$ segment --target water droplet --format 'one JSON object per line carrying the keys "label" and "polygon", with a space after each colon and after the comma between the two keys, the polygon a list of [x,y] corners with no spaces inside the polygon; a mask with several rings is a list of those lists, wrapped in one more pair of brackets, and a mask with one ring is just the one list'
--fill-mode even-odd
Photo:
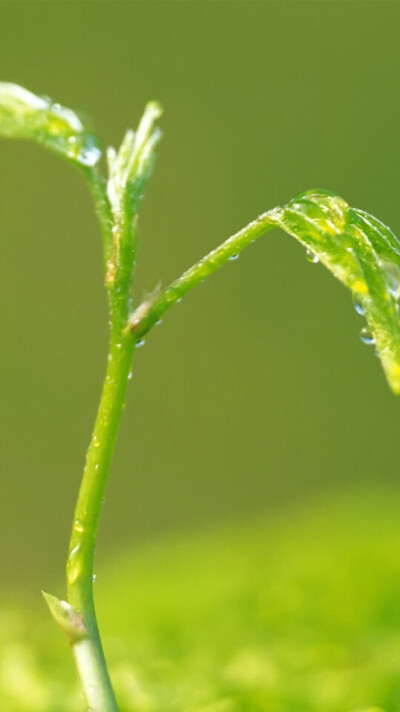
{"label": "water droplet", "polygon": [[67,567],[67,578],[69,584],[74,584],[78,578],[81,573],[82,569],[82,558],[81,545],[77,544],[68,554]]}
{"label": "water droplet", "polygon": [[[84,131],[69,136],[66,140],[66,153],[68,157],[83,165],[92,167],[97,164],[101,157],[101,150],[96,137],[89,132]],[[62,147],[61,142],[63,138],[61,124],[59,126],[55,121],[51,125],[51,133],[59,138],[60,148]]]}
{"label": "water droplet", "polygon": [[[97,136],[85,128],[77,114],[58,103],[53,103],[48,97],[39,97],[24,89],[15,85],[4,83],[0,88],[0,97],[8,110],[12,118],[16,111],[19,116],[26,116],[26,124],[30,118],[43,143],[82,165],[93,166],[97,163],[101,156],[101,148]],[[27,136],[26,130],[14,128],[13,135]]]}
{"label": "water droplet", "polygon": [[131,370],[128,374],[128,380],[131,380],[133,376],[133,372]]}
{"label": "water droplet", "polygon": [[178,304],[182,302],[182,298],[180,296],[176,301],[177,305]]}
{"label": "water droplet", "polygon": [[363,327],[360,333],[360,338],[363,343],[369,345],[373,345],[375,342],[373,335],[368,329],[367,327]]}
{"label": "water droplet", "polygon": [[92,578],[92,582],[95,583],[97,579],[97,575],[95,574],[93,574]]}
{"label": "water droplet", "polygon": [[94,136],[90,134],[86,134],[85,140],[82,140],[79,152],[77,156],[77,159],[80,164],[87,166],[92,167],[96,165],[100,159],[102,154],[101,150],[97,143],[97,141]]}
{"label": "water droplet", "polygon": [[145,343],[145,339],[141,339],[136,342],[136,348],[142,347]]}
{"label": "water droplet", "polygon": [[306,257],[307,261],[311,263],[316,264],[319,262],[319,258],[317,254],[311,250],[307,248],[306,253]]}
{"label": "water droplet", "polygon": [[235,254],[237,253],[233,254],[229,257],[229,261],[234,261],[238,259],[239,258],[239,254]]}
{"label": "water droplet", "polygon": [[81,533],[84,531],[84,526],[83,522],[79,519],[76,519],[74,522],[74,528],[76,532]]}
{"label": "water droplet", "polygon": [[353,296],[353,302],[354,308],[358,315],[364,316],[365,312],[364,308],[362,304],[357,298],[356,296]]}
{"label": "water droplet", "polygon": [[395,264],[391,262],[381,262],[381,266],[385,271],[385,279],[388,292],[396,299],[399,299],[400,295],[399,291],[400,281],[400,271],[399,267]]}
{"label": "water droplet", "polygon": [[162,319],[160,319],[162,318],[158,319],[155,323],[156,326],[158,326],[162,323]]}

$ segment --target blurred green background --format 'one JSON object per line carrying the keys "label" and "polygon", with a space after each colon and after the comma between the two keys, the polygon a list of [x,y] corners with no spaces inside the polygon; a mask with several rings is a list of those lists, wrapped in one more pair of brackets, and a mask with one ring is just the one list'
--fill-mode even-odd
{"label": "blurred green background", "polygon": [[[0,2],[0,80],[15,82],[89,114],[106,144],[117,145],[127,127],[135,126],[147,99],[158,98],[165,106],[164,140],[141,214],[142,243],[135,292],[137,299],[160,280],[166,284],[191,263],[258,214],[314,186],[339,192],[352,205],[369,210],[400,234],[399,183],[399,6],[398,2],[9,2]],[[170,313],[138,353],[101,524],[99,559],[113,556],[123,544],[198,529],[220,522],[269,515],[289,505],[299,508],[339,490],[398,487],[399,404],[388,389],[374,353],[357,339],[363,320],[353,311],[349,294],[320,267],[310,265],[296,242],[275,230],[201,287]],[[2,589],[23,588],[30,595],[62,575],[74,503],[105,364],[107,340],[99,231],[85,184],[70,166],[33,145],[0,142],[0,273],[2,341],[0,376],[1,408],[0,565]]]}

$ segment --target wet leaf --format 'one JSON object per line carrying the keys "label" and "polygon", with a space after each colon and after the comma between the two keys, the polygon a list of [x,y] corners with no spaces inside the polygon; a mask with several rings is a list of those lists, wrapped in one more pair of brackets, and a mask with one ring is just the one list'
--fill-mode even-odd
{"label": "wet leaf", "polygon": [[298,240],[306,247],[310,258],[321,262],[352,292],[356,310],[365,315],[367,326],[363,331],[365,343],[374,343],[390,386],[396,394],[400,394],[400,327],[399,310],[400,258],[400,242],[390,229],[377,219],[362,210],[352,208],[341,198],[329,192],[314,190],[300,195],[281,208],[277,208],[269,213],[269,219]]}
{"label": "wet leaf", "polygon": [[79,117],[71,110],[53,102],[49,98],[38,96],[23,88],[9,83],[0,83],[0,136],[33,140],[62,155],[81,166],[94,166],[99,160],[101,156],[100,142],[97,136],[83,125]]}

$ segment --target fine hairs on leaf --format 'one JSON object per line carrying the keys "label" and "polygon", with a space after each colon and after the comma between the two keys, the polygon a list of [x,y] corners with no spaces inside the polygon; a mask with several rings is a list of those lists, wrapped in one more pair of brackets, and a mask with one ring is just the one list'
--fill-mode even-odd
{"label": "fine hairs on leaf", "polygon": [[136,263],[139,206],[154,165],[155,153],[161,134],[156,124],[163,111],[157,102],[149,102],[136,131],[127,132],[118,150],[110,147],[107,152],[107,177],[99,169],[102,152],[100,140],[73,111],[13,84],[0,83],[0,136],[33,140],[64,157],[83,172],[90,188],[102,230],[104,254],[104,281],[109,303],[110,338],[106,373],[98,411],[88,451],[74,516],[67,562],[67,601],[45,593],[44,597],[55,620],[66,634],[72,649],[88,706],[92,712],[116,712],[118,708],[103,652],[96,617],[93,596],[93,564],[100,512],[117,433],[124,404],[134,350],[167,310],[195,286],[269,230],[279,228],[296,239],[304,246],[311,261],[319,261],[351,291],[356,310],[366,318],[361,338],[368,343],[374,343],[389,385],[396,394],[400,394],[400,242],[387,226],[364,211],[352,208],[340,197],[328,191],[311,190],[261,215],[200,260],[164,289],[159,287],[138,306],[132,304],[132,284]]}

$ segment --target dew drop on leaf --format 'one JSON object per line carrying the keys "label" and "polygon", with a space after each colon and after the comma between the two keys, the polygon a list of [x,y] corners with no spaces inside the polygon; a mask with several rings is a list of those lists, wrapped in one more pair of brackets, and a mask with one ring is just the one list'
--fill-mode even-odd
{"label": "dew drop on leaf", "polygon": [[270,224],[277,226],[293,236],[308,250],[308,259],[313,263],[315,254],[324,266],[352,292],[356,311],[360,314],[364,313],[366,325],[361,334],[362,341],[367,344],[376,344],[380,359],[390,386],[396,394],[400,394],[400,240],[381,221],[362,210],[349,207],[343,199],[325,191],[313,190],[298,196],[284,206],[269,213]]}
{"label": "dew drop on leaf", "polygon": [[390,295],[394,297],[395,299],[399,299],[400,295],[399,291],[400,281],[400,271],[399,267],[395,264],[391,262],[381,262],[380,265],[384,270],[387,289]]}
{"label": "dew drop on leaf", "polygon": [[363,327],[360,333],[360,338],[363,343],[367,345],[373,345],[375,342],[374,338],[372,334],[368,329],[367,327]]}
{"label": "dew drop on leaf", "polygon": [[353,297],[353,302],[354,308],[357,314],[364,316],[365,313],[364,308],[361,303],[357,298],[358,297]]}
{"label": "dew drop on leaf", "polygon": [[75,112],[45,97],[40,97],[19,86],[13,84],[0,82],[0,135],[8,137],[31,139],[83,166],[92,167],[96,165],[102,154],[99,138],[83,124]]}
{"label": "dew drop on leaf", "polygon": [[307,261],[313,264],[317,264],[319,262],[319,258],[317,254],[311,250],[307,248],[306,253],[306,257]]}
{"label": "dew drop on leaf", "polygon": [[78,136],[71,136],[68,140],[66,153],[68,157],[76,161],[82,165],[92,167],[97,164],[101,157],[101,150],[94,135],[87,132],[85,132]]}

